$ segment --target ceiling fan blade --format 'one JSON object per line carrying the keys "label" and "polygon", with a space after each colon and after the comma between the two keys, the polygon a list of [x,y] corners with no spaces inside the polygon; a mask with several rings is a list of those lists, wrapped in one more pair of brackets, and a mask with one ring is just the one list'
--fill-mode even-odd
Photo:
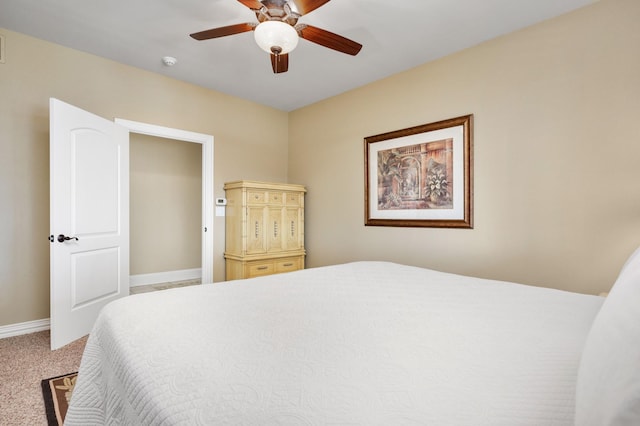
{"label": "ceiling fan blade", "polygon": [[309,13],[314,10],[322,6],[331,0],[288,0],[294,4],[297,11],[300,15],[303,15]]}
{"label": "ceiling fan blade", "polygon": [[270,54],[272,67],[274,73],[283,73],[288,71],[289,55],[287,54],[280,54],[276,55],[272,53]]}
{"label": "ceiling fan blade", "polygon": [[257,0],[237,0],[242,4],[250,9],[255,10],[259,10],[261,9],[263,5]]}
{"label": "ceiling fan blade", "polygon": [[358,54],[362,47],[362,45],[356,42],[331,32],[313,26],[302,24],[295,27],[302,38],[331,49],[354,56]]}
{"label": "ceiling fan blade", "polygon": [[205,40],[227,36],[241,33],[251,31],[255,29],[256,24],[246,23],[238,24],[222,27],[207,30],[191,34],[189,35],[193,38],[197,40]]}

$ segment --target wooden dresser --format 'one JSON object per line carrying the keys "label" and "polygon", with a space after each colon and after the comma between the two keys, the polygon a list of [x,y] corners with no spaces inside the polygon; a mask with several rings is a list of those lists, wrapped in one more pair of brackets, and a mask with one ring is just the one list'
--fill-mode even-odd
{"label": "wooden dresser", "polygon": [[252,181],[227,182],[224,186],[227,201],[226,212],[226,244],[224,256],[226,260],[226,280],[249,278],[304,269],[305,254],[304,241],[304,195],[306,190],[302,185],[272,183]]}

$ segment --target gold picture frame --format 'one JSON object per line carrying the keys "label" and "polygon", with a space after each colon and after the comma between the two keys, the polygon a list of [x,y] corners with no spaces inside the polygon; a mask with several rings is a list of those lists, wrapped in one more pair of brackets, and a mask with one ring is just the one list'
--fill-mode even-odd
{"label": "gold picture frame", "polygon": [[365,226],[374,226],[461,228],[473,228],[473,114],[458,117],[377,135],[364,138],[365,164]]}

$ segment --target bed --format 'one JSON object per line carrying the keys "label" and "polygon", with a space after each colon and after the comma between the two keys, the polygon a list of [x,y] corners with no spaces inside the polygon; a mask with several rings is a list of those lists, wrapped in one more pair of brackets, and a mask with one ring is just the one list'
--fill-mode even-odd
{"label": "bed", "polygon": [[357,262],[250,279],[136,295],[111,303],[102,310],[87,343],[65,424],[196,425],[586,425],[640,424],[640,341],[640,255],[637,251],[626,264],[608,298],[462,276],[386,262]]}

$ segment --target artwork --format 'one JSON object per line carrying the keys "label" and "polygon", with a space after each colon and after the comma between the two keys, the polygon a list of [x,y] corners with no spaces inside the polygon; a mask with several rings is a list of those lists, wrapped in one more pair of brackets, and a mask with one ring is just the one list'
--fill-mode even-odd
{"label": "artwork", "polygon": [[365,138],[365,225],[382,226],[437,227],[472,228],[472,203],[473,199],[472,180],[472,115],[460,117]]}

